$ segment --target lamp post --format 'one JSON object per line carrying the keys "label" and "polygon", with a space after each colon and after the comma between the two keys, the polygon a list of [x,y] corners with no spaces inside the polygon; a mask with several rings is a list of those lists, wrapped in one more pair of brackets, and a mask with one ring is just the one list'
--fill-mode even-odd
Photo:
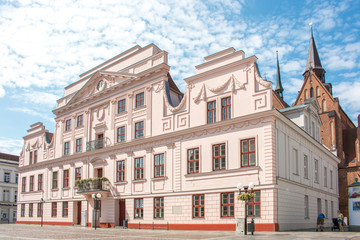
{"label": "lamp post", "polygon": [[[239,190],[239,196],[242,193],[253,193],[253,189],[255,185],[253,182],[250,182],[248,186],[243,186],[243,184],[238,182],[237,187]],[[247,235],[247,201],[245,201],[245,225],[244,234]]]}
{"label": "lamp post", "polygon": [[44,199],[42,198],[40,199],[41,207],[41,228],[43,225],[43,207]]}
{"label": "lamp post", "polygon": [[100,193],[94,194],[96,193],[92,194],[92,198],[94,199],[94,213],[95,211],[94,218],[95,218],[94,221],[94,227],[96,231],[97,223],[97,208],[98,202],[101,197],[101,194]]}

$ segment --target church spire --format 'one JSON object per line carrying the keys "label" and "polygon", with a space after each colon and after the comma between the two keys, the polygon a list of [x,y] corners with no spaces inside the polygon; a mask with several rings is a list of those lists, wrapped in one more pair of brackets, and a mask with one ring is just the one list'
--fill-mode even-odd
{"label": "church spire", "polygon": [[312,24],[310,24],[311,30],[311,36],[309,48],[308,57],[305,71],[303,75],[305,78],[310,71],[311,70],[315,71],[314,72],[321,81],[321,82],[325,83],[325,71],[322,66],[321,63],[317,50],[313,34]]}
{"label": "church spire", "polygon": [[277,63],[277,73],[276,84],[275,93],[278,94],[281,98],[282,100],[283,98],[283,92],[284,90],[281,83],[280,69],[279,64],[278,55],[278,51],[276,51]]}

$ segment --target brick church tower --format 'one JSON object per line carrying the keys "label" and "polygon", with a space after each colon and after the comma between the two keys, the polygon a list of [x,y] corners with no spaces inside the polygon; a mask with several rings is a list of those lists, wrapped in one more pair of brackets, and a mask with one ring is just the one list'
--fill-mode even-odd
{"label": "brick church tower", "polygon": [[[305,71],[303,74],[304,80],[303,84],[293,105],[298,105],[303,104],[306,99],[314,98],[318,101],[320,108],[319,113],[322,123],[321,130],[321,142],[333,152],[341,159],[339,166],[339,195],[340,193],[339,207],[344,215],[348,217],[348,201],[347,186],[355,181],[355,177],[360,173],[359,149],[360,129],[358,124],[357,128],[347,115],[341,106],[338,98],[333,96],[332,85],[325,82],[325,71],[321,64],[320,58],[316,46],[313,34],[312,27],[308,57]],[[307,127],[314,131],[312,123],[308,122]],[[359,122],[360,124],[360,114],[359,116]]]}

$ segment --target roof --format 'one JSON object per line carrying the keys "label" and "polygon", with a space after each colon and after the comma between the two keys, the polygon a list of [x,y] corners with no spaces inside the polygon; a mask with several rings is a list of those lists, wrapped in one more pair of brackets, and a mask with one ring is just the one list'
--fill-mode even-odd
{"label": "roof", "polygon": [[4,153],[0,153],[0,159],[15,161],[19,162],[17,161],[19,161],[19,156],[8,154]]}
{"label": "roof", "polygon": [[279,92],[278,91],[282,92],[284,90],[281,83],[280,69],[279,64],[278,55],[278,51],[276,51],[277,63],[277,72],[276,85],[275,92]]}
{"label": "roof", "polygon": [[309,72],[312,68],[316,74],[323,83],[324,81],[323,75],[324,76],[325,75],[325,71],[322,66],[321,63],[320,58],[318,53],[313,35],[313,31],[311,26],[311,35],[309,49],[307,62],[306,67],[304,73]]}

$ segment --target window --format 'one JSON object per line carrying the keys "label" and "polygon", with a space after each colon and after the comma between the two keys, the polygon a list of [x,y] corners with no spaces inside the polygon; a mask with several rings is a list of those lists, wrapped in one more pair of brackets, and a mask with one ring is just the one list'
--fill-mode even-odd
{"label": "window", "polygon": [[68,131],[72,130],[71,129],[71,119],[67,119],[69,120],[66,120],[65,127],[65,132]]}
{"label": "window", "polygon": [[6,202],[10,202],[10,191],[8,190],[3,190],[3,201]]}
{"label": "window", "polygon": [[58,203],[54,202],[53,201],[51,211],[51,215],[52,217],[56,217],[57,215],[57,204]]}
{"label": "window", "polygon": [[62,217],[68,217],[68,202],[66,201],[67,202],[63,202],[62,211]]}
{"label": "window", "polygon": [[319,170],[318,172],[319,168],[319,165],[318,160],[315,160],[315,169],[314,167],[315,181],[317,183],[319,183]]}
{"label": "window", "polygon": [[154,218],[164,218],[164,198],[162,197],[158,197],[154,198]]}
{"label": "window", "polygon": [[5,172],[4,175],[4,182],[9,183],[10,181],[10,173],[9,172]]}
{"label": "window", "polygon": [[21,204],[21,217],[25,217],[25,204]]}
{"label": "window", "polygon": [[226,167],[226,160],[225,143],[221,144],[213,145],[213,170],[224,170]]}
{"label": "window", "polygon": [[208,102],[207,105],[207,123],[215,123],[216,121],[216,101],[211,101],[213,102]]}
{"label": "window", "polygon": [[326,112],[326,101],[324,98],[322,101],[322,112]]}
{"label": "window", "polygon": [[41,191],[43,188],[43,176],[44,175],[40,174],[38,176],[38,191]]}
{"label": "window", "polygon": [[[82,152],[82,138],[78,138],[80,139],[76,139],[76,152]],[[65,155],[67,155],[66,153]]]}
{"label": "window", "polygon": [[38,153],[37,155],[37,150],[34,150],[33,155],[34,153],[34,164],[37,163],[37,159]]}
{"label": "window", "polygon": [[188,172],[188,174],[197,173],[199,172],[199,148],[195,148],[193,149],[188,149],[187,152]]}
{"label": "window", "polygon": [[304,99],[306,100],[308,95],[308,91],[309,90],[305,89],[304,94]]}
{"label": "window", "polygon": [[297,175],[299,174],[298,161],[298,153],[297,149],[293,149],[293,153],[294,165],[293,173]]}
{"label": "window", "polygon": [[44,203],[37,203],[37,217],[41,217],[43,213],[43,209],[42,204]]}
{"label": "window", "polygon": [[308,195],[305,195],[304,199],[305,211],[305,218],[308,219],[309,217],[309,200]]}
{"label": "window", "polygon": [[143,137],[144,135],[144,122],[143,121],[135,123],[135,138]]}
{"label": "window", "polygon": [[318,87],[317,85],[316,90],[316,96],[319,97],[320,95],[319,85]]}
{"label": "window", "polygon": [[327,167],[324,167],[324,186],[327,187]]}
{"label": "window", "polygon": [[249,139],[241,140],[241,167],[244,167],[255,166],[256,163],[255,158],[255,138],[253,138]]}
{"label": "window", "polygon": [[139,199],[134,199],[135,202],[134,207],[134,218],[143,218],[143,199],[141,198]]}
{"label": "window", "polygon": [[304,155],[304,178],[308,179],[308,156],[306,155]]}
{"label": "window", "polygon": [[221,193],[221,217],[234,217],[234,193]]}
{"label": "window", "polygon": [[328,220],[328,202],[329,201],[325,200],[325,216]]}
{"label": "window", "polygon": [[77,167],[79,168],[75,168],[75,182],[77,180],[81,180],[81,167]]}
{"label": "window", "polygon": [[15,178],[15,182],[17,185],[18,181],[18,174],[16,174]]}
{"label": "window", "polygon": [[69,170],[67,169],[68,170],[64,170],[63,173],[63,188],[68,188],[69,186]]}
{"label": "window", "polygon": [[26,190],[26,177],[22,177],[22,192],[25,192]]}
{"label": "window", "polygon": [[330,170],[330,189],[333,189],[333,172],[334,171]]}
{"label": "window", "polygon": [[193,205],[193,218],[204,218],[205,210],[204,194],[200,195],[193,195],[192,199]]}
{"label": "window", "polygon": [[232,119],[231,118],[231,97],[226,97],[228,98],[223,98],[221,102],[222,114],[222,120]]}
{"label": "window", "polygon": [[135,158],[135,180],[143,179],[143,174],[144,168],[143,170],[144,166],[143,157],[139,157],[141,158]]}
{"label": "window", "polygon": [[136,108],[144,105],[144,92],[137,94],[136,97]]}
{"label": "window", "polygon": [[332,120],[330,123],[330,131],[331,139],[331,143],[334,148],[335,145],[335,137],[334,132],[335,134],[334,127],[334,123]]}
{"label": "window", "polygon": [[123,126],[118,128],[117,129],[117,141],[118,143],[121,142],[125,141],[125,126]]}
{"label": "window", "polygon": [[33,164],[33,152],[31,152],[33,151],[29,152],[29,165]]}
{"label": "window", "polygon": [[14,192],[14,202],[17,202],[17,193],[19,192],[15,191]]}
{"label": "window", "polygon": [[118,182],[125,181],[125,160],[122,160],[117,162],[117,174],[116,181]]}
{"label": "window", "polygon": [[77,128],[84,126],[83,125],[83,115],[78,115],[77,118]]}
{"label": "window", "polygon": [[65,142],[64,145],[64,155],[69,155],[70,146],[70,142]]}
{"label": "window", "polygon": [[310,89],[310,98],[314,97],[314,90],[312,86]]}
{"label": "window", "polygon": [[335,202],[331,201],[331,218],[334,218],[334,203]]}
{"label": "window", "polygon": [[248,216],[260,216],[260,201],[261,203],[260,196],[260,191],[255,191],[253,192],[254,196],[254,199],[247,203],[247,212]]}
{"label": "window", "polygon": [[322,211],[321,208],[321,200],[319,197],[317,200],[317,211],[319,215]]}
{"label": "window", "polygon": [[52,189],[57,189],[58,187],[58,172],[53,172],[52,181]]}
{"label": "window", "polygon": [[29,206],[29,217],[33,217],[33,203],[30,203]]}
{"label": "window", "polygon": [[164,177],[164,154],[158,154],[154,156],[154,175],[155,179],[157,177]]}
{"label": "window", "polygon": [[120,100],[118,102],[118,113],[120,113],[125,112],[126,104],[126,100],[124,99]]}

